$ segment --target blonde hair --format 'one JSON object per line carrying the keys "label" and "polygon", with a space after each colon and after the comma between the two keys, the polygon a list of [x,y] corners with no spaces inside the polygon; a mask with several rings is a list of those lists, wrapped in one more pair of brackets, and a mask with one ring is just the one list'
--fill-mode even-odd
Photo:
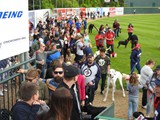
{"label": "blonde hair", "polygon": [[130,77],[129,82],[131,85],[138,85],[139,82],[137,73],[133,72]]}

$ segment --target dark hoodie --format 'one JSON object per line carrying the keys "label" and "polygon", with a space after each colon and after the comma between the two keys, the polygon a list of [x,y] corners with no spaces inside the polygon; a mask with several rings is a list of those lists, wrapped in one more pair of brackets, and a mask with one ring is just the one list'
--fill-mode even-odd
{"label": "dark hoodie", "polygon": [[21,101],[18,101],[12,108],[13,116],[13,120],[35,120],[36,118],[36,114],[38,111],[40,107],[40,105],[33,105],[31,106],[25,102]]}

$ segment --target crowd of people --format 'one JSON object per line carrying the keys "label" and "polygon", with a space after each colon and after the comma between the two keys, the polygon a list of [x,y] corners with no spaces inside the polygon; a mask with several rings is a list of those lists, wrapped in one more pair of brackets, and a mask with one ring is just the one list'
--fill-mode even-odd
{"label": "crowd of people", "polygon": [[[104,90],[107,77],[109,75],[111,62],[110,61],[110,57],[115,57],[114,46],[114,40],[121,33],[120,24],[117,19],[113,23],[112,27],[101,25],[95,37],[95,44],[100,53],[95,59],[93,54],[91,40],[87,31],[87,18],[78,19],[77,17],[59,20],[47,17],[46,22],[39,21],[36,27],[36,29],[30,28],[30,47],[29,58],[36,57],[36,68],[30,68],[29,70],[19,69],[18,72],[25,74],[25,79],[22,83],[17,98],[17,102],[12,108],[14,120],[36,120],[34,119],[43,120],[83,120],[85,108],[92,110],[96,108],[93,104],[95,93],[97,91],[100,79],[102,80],[100,90],[100,94],[104,94]],[[133,119],[133,113],[137,112],[138,104],[139,89],[143,89],[142,106],[146,111],[146,119],[160,119],[160,66],[157,66],[154,72],[152,69],[156,63],[151,59],[146,62],[146,65],[141,68],[140,63],[141,50],[137,35],[133,35],[134,27],[130,22],[127,29],[128,31],[128,40],[131,41],[131,45],[132,51],[130,57],[130,62],[131,70],[127,85],[128,95],[128,120]],[[93,115],[91,111],[91,120],[105,108],[97,108]],[[7,61],[1,60],[0,63],[0,69],[6,68],[8,60]],[[138,76],[134,71],[135,67],[141,76],[139,79]],[[151,116],[152,111],[155,111],[155,116]],[[1,78],[1,79],[5,78],[4,74]],[[108,49],[107,54],[106,53],[106,48]],[[0,95],[4,95],[1,92]]]}

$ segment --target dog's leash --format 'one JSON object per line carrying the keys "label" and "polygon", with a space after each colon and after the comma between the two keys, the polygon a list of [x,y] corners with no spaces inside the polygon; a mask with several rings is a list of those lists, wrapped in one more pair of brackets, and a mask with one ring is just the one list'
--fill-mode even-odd
{"label": "dog's leash", "polygon": [[136,62],[131,70],[132,71],[128,74],[131,75],[135,68],[137,64],[137,62]]}

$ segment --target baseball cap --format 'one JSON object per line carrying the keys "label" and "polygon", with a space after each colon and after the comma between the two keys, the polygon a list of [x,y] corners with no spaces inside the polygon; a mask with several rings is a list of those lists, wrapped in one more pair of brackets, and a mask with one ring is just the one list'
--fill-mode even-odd
{"label": "baseball cap", "polygon": [[89,53],[87,57],[89,58],[95,56],[91,53]]}
{"label": "baseball cap", "polygon": [[66,65],[64,68],[64,77],[74,77],[78,75],[79,73],[78,67],[77,69],[74,65]]}
{"label": "baseball cap", "polygon": [[156,85],[159,86],[160,86],[160,80],[158,79],[156,79],[155,82]]}
{"label": "baseball cap", "polygon": [[136,44],[136,48],[140,48],[140,44],[138,44],[140,43]]}
{"label": "baseball cap", "polygon": [[57,31],[55,34],[55,37],[59,37],[59,33]]}

